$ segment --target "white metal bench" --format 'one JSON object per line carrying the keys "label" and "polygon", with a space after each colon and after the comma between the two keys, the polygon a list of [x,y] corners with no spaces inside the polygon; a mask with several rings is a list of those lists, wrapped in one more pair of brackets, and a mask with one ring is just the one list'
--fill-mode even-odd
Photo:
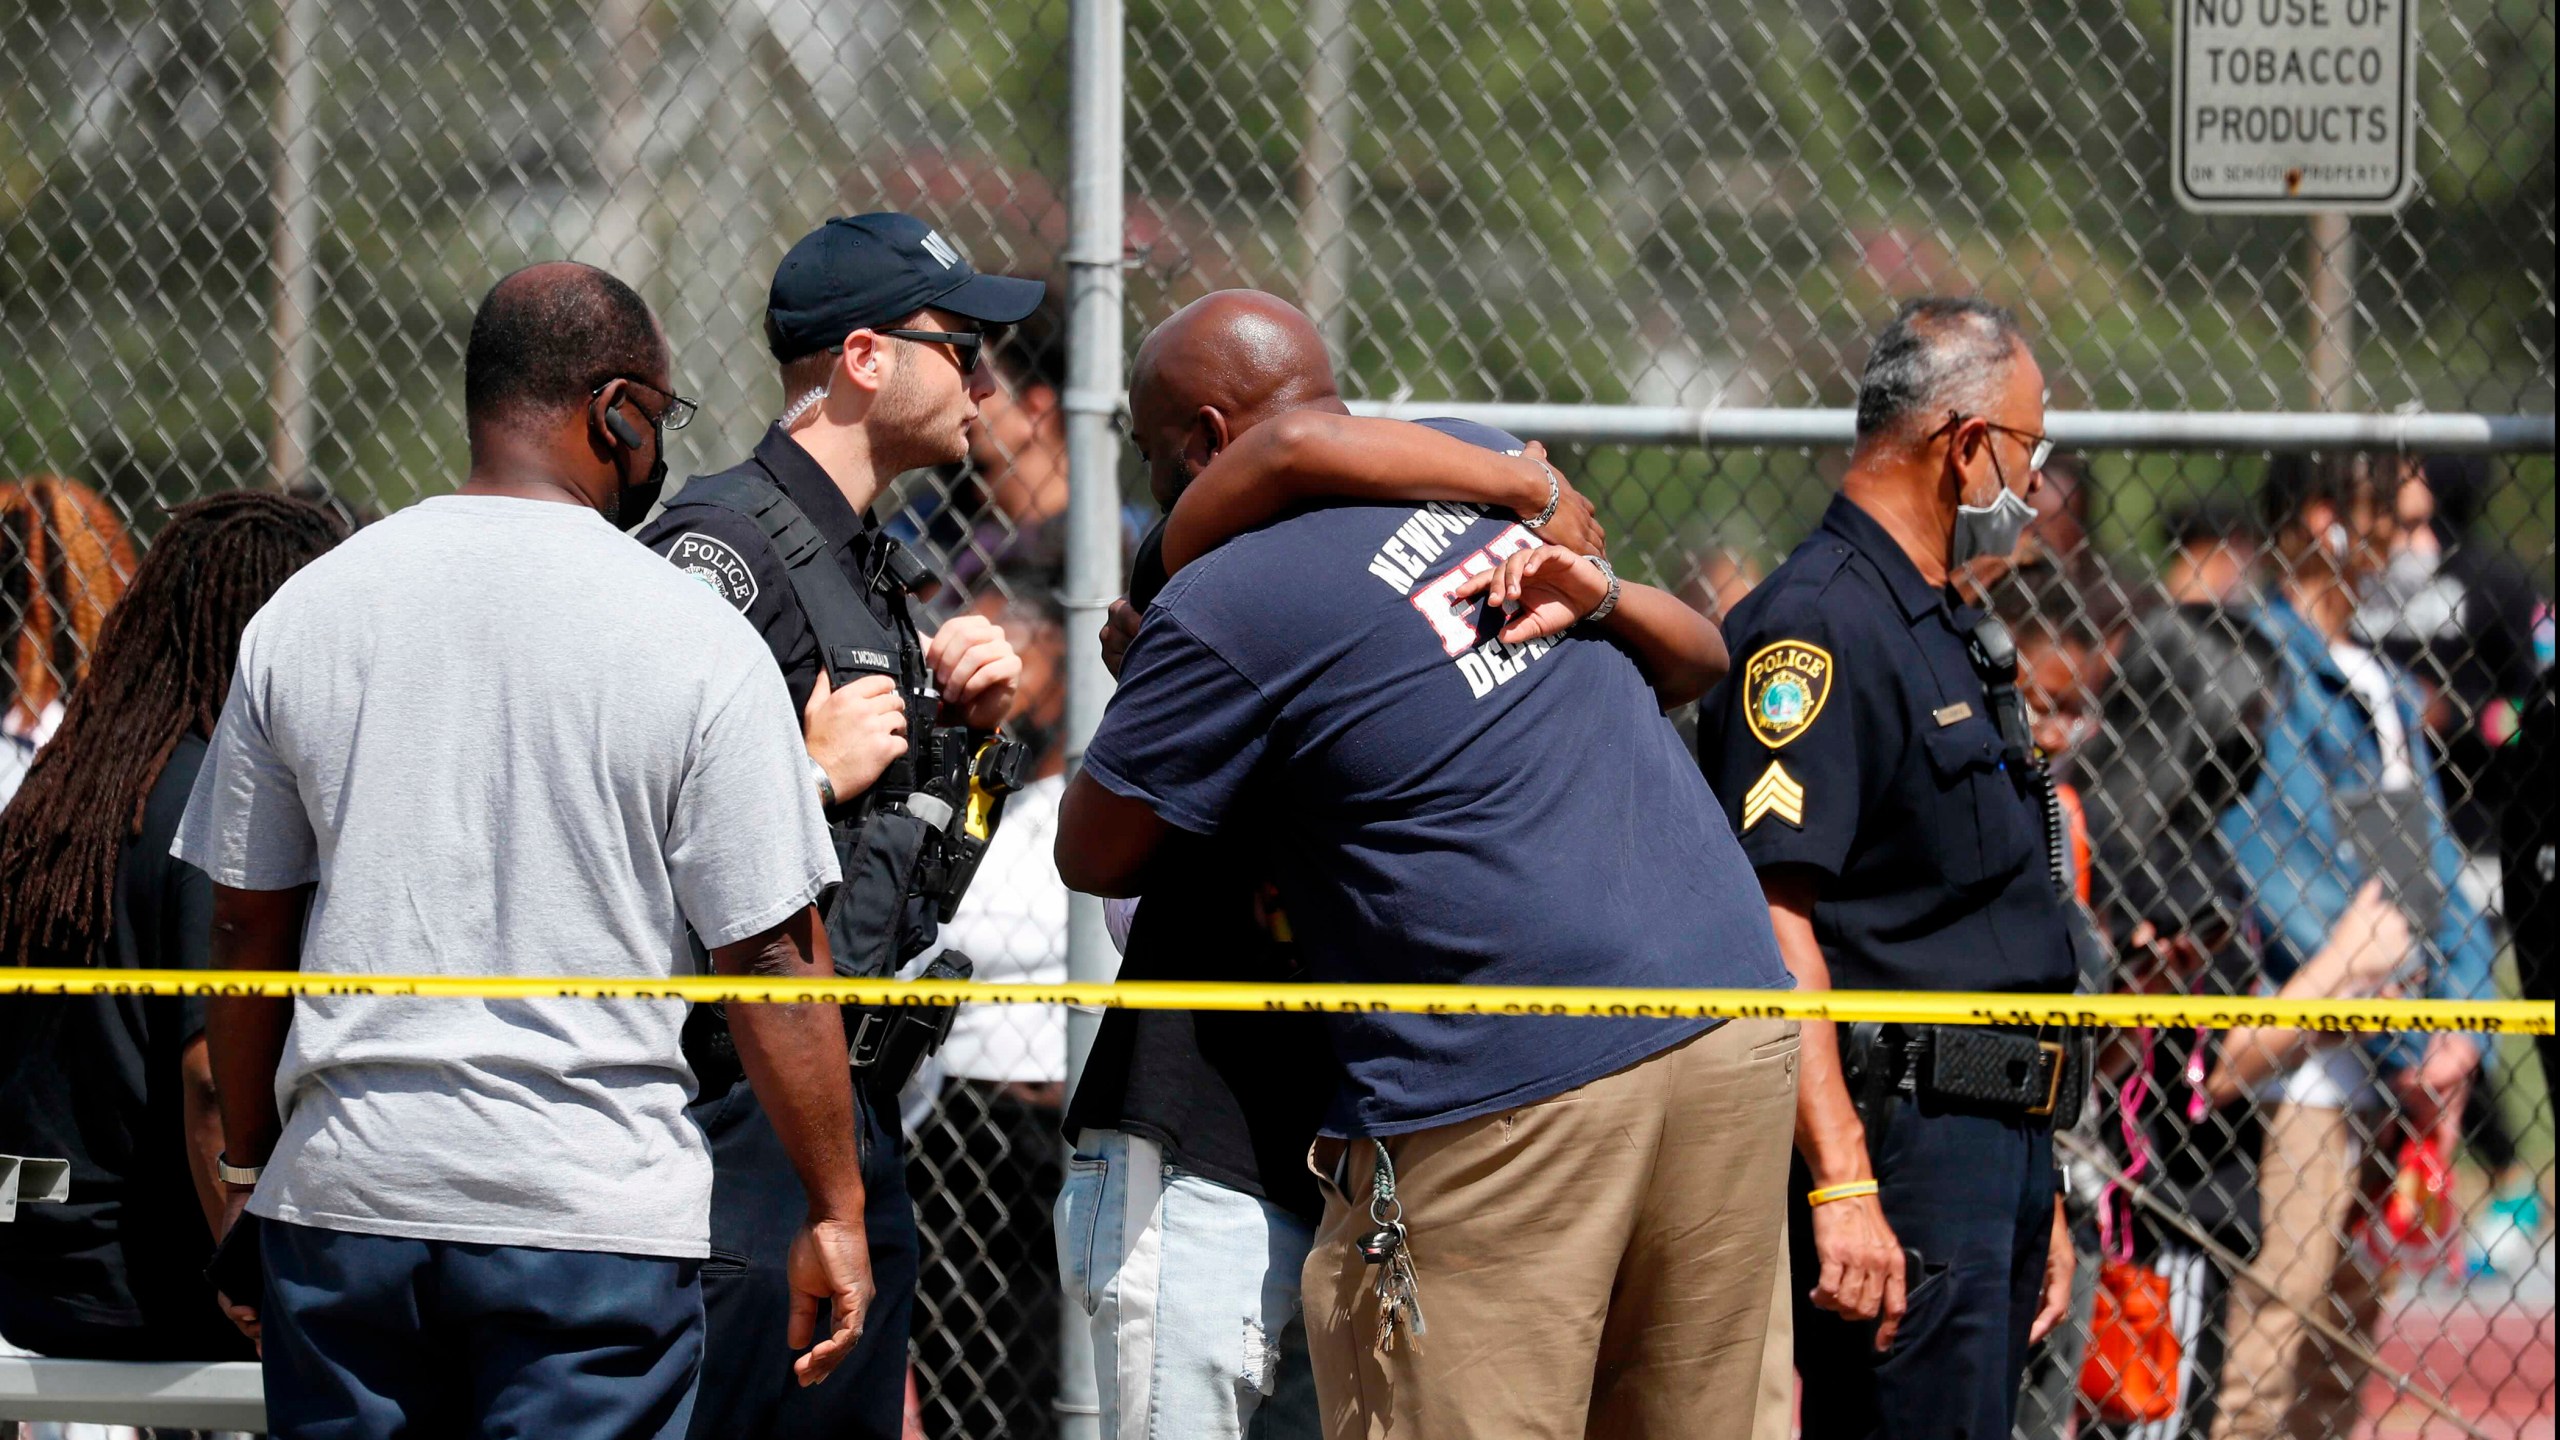
{"label": "white metal bench", "polygon": [[[82,1422],[220,1431],[262,1432],[266,1427],[261,1368],[254,1362],[117,1362],[0,1354],[0,1421]],[[19,1203],[59,1203],[68,1197],[68,1166],[64,1160],[0,1155],[0,1224],[13,1220]]]}
{"label": "white metal bench", "polygon": [[13,1220],[19,1203],[60,1203],[68,1198],[68,1165],[66,1160],[0,1154],[0,1224]]}
{"label": "white metal bench", "polygon": [[255,1362],[117,1362],[0,1355],[0,1420],[62,1421],[226,1431],[264,1432],[266,1425],[261,1369]]}

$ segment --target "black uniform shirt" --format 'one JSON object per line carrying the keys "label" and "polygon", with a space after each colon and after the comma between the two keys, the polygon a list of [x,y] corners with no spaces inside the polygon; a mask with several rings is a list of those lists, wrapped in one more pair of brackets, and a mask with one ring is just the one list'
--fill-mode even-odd
{"label": "black uniform shirt", "polygon": [[1736,668],[1701,705],[1700,763],[1756,868],[1802,863],[1823,874],[1813,922],[1837,989],[2068,991],[2076,980],[2063,912],[2046,867],[2041,799],[2006,769],[1988,695],[1971,662],[1966,635],[1980,615],[1929,584],[1883,526],[1843,496],[1834,500],[1815,533],[1733,611],[1724,628]]}
{"label": "black uniform shirt", "polygon": [[[689,502],[682,490],[636,534],[641,541],[736,605],[757,628],[784,672],[795,706],[805,706],[820,668],[817,641],[794,594],[781,559],[754,519],[726,506]],[[781,488],[815,526],[847,580],[883,624],[894,630],[909,625],[904,597],[871,584],[887,540],[869,514],[856,511],[817,461],[777,426],[769,428],[749,459],[734,469],[761,472]]]}

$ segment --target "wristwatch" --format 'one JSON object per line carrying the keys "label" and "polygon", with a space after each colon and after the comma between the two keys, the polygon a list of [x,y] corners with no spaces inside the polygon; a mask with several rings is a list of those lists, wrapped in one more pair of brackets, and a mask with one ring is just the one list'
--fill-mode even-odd
{"label": "wristwatch", "polygon": [[824,765],[813,758],[810,763],[814,781],[824,807],[834,809],[840,802]]}
{"label": "wristwatch", "polygon": [[229,1163],[226,1153],[217,1152],[217,1176],[223,1183],[238,1187],[253,1187],[258,1184],[265,1166],[239,1166]]}

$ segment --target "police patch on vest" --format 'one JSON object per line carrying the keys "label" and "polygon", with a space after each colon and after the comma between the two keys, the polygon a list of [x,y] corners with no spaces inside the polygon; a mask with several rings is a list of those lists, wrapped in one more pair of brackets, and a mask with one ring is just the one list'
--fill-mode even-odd
{"label": "police patch on vest", "polygon": [[1753,735],[1769,748],[1782,747],[1811,726],[1828,699],[1835,667],[1828,651],[1801,641],[1774,642],[1755,653],[1746,664],[1743,695],[1746,722]]}
{"label": "police patch on vest", "polygon": [[725,542],[700,532],[687,532],[679,536],[668,553],[668,559],[684,573],[702,582],[738,610],[745,611],[758,596],[759,588],[754,573],[737,551]]}

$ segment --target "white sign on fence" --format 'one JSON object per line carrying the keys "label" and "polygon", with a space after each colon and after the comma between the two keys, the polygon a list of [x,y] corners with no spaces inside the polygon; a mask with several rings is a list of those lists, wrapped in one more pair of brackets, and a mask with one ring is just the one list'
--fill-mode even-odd
{"label": "white sign on fence", "polygon": [[2405,203],[2413,187],[2413,0],[2173,0],[2177,17],[2172,177],[2177,199],[2189,210],[2216,212],[2390,211]]}

